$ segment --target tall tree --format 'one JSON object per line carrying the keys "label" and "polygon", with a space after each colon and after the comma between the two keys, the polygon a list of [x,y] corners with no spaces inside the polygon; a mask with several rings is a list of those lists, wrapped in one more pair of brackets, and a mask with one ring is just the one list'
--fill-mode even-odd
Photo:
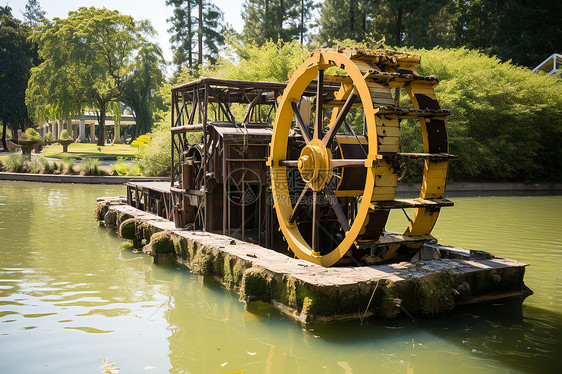
{"label": "tall tree", "polygon": [[459,1],[458,7],[460,16],[455,28],[457,39],[457,45],[481,50],[489,54],[495,54],[504,61],[511,60],[516,63],[530,67],[534,67],[551,54],[562,50],[562,29],[560,25],[560,14],[562,14],[562,5],[561,1],[539,0],[476,0],[472,1]]}
{"label": "tall tree", "polygon": [[173,12],[173,16],[167,20],[173,26],[168,30],[171,35],[170,39],[174,53],[174,63],[177,67],[178,72],[182,66],[187,66],[189,70],[195,71],[197,66],[202,64],[205,60],[214,63],[218,57],[218,53],[220,49],[225,43],[225,33],[228,27],[225,25],[223,12],[210,0],[166,0],[166,4],[174,7]]}
{"label": "tall tree", "polygon": [[2,145],[6,148],[6,132],[8,125],[14,134],[18,129],[23,129],[24,125],[28,120],[28,115],[27,108],[25,104],[25,93],[30,75],[30,70],[32,67],[34,54],[32,45],[27,38],[32,34],[30,28],[12,16],[10,6],[0,7],[0,120],[3,126],[2,139]]}
{"label": "tall tree", "polygon": [[454,4],[454,0],[381,0],[377,6],[373,8],[373,29],[376,36],[384,36],[389,44],[396,46],[410,46],[431,48],[437,45],[446,45],[451,44],[454,37],[451,22],[454,13],[451,9]]}
{"label": "tall tree", "polygon": [[536,0],[518,0],[507,2],[501,15],[498,19],[498,29],[495,34],[492,52],[505,61],[510,60],[518,64],[533,68],[553,53],[562,51],[562,29],[561,25],[562,9],[562,2],[558,1]]}
{"label": "tall tree", "polygon": [[321,44],[325,44],[346,39],[361,41],[370,36],[378,38],[385,37],[386,43],[396,46],[401,46],[405,45],[429,48],[438,45],[452,45],[454,38],[453,26],[456,8],[454,0],[326,0],[321,9],[319,22],[320,30],[317,38]]}
{"label": "tall tree", "polygon": [[321,7],[319,23],[320,29],[317,37],[320,44],[327,44],[339,40],[349,39],[357,41],[363,40],[370,31],[369,26],[372,16],[372,12],[375,1],[371,0],[326,0]]}
{"label": "tall tree", "polygon": [[167,0],[166,4],[174,7],[173,12],[173,16],[167,20],[173,25],[168,31],[171,35],[170,40],[174,54],[174,64],[178,66],[186,65],[192,69],[194,65],[193,52],[195,40],[196,27],[194,25],[197,19],[192,15],[193,11],[197,5],[197,0]]}
{"label": "tall tree", "polygon": [[258,45],[263,45],[266,41],[271,40],[276,42],[280,40],[285,41],[296,40],[301,39],[304,43],[304,36],[306,32],[306,23],[312,18],[312,11],[315,7],[313,0],[244,0],[242,16],[244,20],[244,26],[243,35],[246,42],[254,43]]}
{"label": "tall tree", "polygon": [[28,25],[32,28],[35,28],[43,23],[43,19],[46,17],[46,13],[41,7],[38,0],[28,0],[25,6],[25,12],[22,13],[27,25]]}
{"label": "tall tree", "polygon": [[299,39],[301,45],[304,45],[305,37],[308,33],[308,29],[307,24],[310,24],[312,17],[312,12],[318,7],[313,1],[309,0],[300,0],[300,7],[297,9],[299,21],[298,25]]}
{"label": "tall tree", "polygon": [[160,86],[164,81],[164,76],[160,67],[163,60],[162,53],[159,47],[154,44],[149,44],[141,49],[135,61],[134,72],[124,84],[122,100],[132,109],[135,122],[135,138],[142,134],[149,132],[153,124],[153,118],[152,113],[157,109],[163,109],[163,99],[156,88]]}
{"label": "tall tree", "polygon": [[120,99],[124,84],[131,75],[134,66],[133,62],[137,53],[146,43],[146,37],[155,34],[152,28],[147,22],[135,22],[132,17],[105,9],[83,8],[70,12],[66,19],[56,18],[41,28],[42,32],[33,34],[33,38],[39,46],[39,54],[43,61],[38,67],[33,68],[26,96],[26,103],[35,118],[66,118],[72,115],[80,114],[87,108],[96,110],[99,124],[98,145],[105,144],[105,120],[108,102]]}

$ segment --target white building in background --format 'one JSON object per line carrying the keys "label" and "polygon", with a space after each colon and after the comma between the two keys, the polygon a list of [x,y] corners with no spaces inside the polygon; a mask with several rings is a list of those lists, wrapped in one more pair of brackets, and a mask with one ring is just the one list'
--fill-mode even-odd
{"label": "white building in background", "polygon": [[[51,131],[55,140],[59,139],[63,129],[67,129],[68,133],[72,136],[74,140],[80,139],[80,142],[96,143],[96,128],[99,125],[97,115],[93,112],[86,112],[79,116],[71,116],[69,121],[61,119],[44,124],[40,129],[43,136],[47,133]],[[133,126],[136,124],[133,116],[127,109],[121,114],[119,134],[116,134],[114,115],[106,115],[105,122],[105,132],[113,134],[113,138],[117,137],[119,139],[121,135],[125,133],[125,126]]]}
{"label": "white building in background", "polygon": [[544,71],[548,73],[548,75],[551,75],[557,73],[561,71],[560,68],[562,65],[562,55],[557,53],[554,53],[532,70],[532,72],[536,72],[538,70]]}

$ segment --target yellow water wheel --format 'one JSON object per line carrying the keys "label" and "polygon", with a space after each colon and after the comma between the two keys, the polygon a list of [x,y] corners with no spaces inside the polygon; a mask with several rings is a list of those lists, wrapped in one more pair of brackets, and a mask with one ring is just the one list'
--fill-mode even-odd
{"label": "yellow water wheel", "polygon": [[[419,76],[413,67],[421,61],[419,56],[389,51],[371,51],[345,48],[318,50],[300,66],[290,79],[278,106],[268,161],[274,205],[281,230],[290,250],[298,257],[325,266],[330,266],[340,261],[368,262],[388,261],[402,252],[416,250],[425,242],[433,240],[430,234],[442,206],[453,205],[443,198],[449,159],[445,118],[451,113],[441,109],[434,93],[438,80],[432,76]],[[421,157],[424,161],[423,177],[419,199],[394,199],[402,161]],[[423,153],[401,153],[400,136],[400,121],[405,118],[416,118],[420,121],[424,149]],[[403,234],[391,233],[384,231],[390,209],[415,208],[415,212]],[[397,108],[391,90],[395,87],[405,87],[413,105],[408,108]],[[305,96],[313,104],[310,118],[302,118],[300,106]],[[363,131],[354,130],[349,120],[351,115],[363,118]]]}

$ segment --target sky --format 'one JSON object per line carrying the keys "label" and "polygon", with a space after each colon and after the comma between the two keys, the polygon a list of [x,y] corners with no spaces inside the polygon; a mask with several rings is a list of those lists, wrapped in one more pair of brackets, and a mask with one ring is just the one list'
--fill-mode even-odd
{"label": "sky", "polygon": [[[118,10],[120,13],[130,15],[137,20],[146,19],[150,21],[158,33],[157,40],[163,51],[166,61],[172,61],[172,53],[169,40],[169,35],[167,31],[170,26],[165,20],[172,16],[172,7],[166,5],[164,0],[38,0],[48,19],[59,18],[66,18],[69,11],[74,10],[84,6],[88,7],[93,6],[100,8],[104,7],[111,10]],[[243,28],[243,21],[241,16],[243,0],[214,0],[215,5],[221,8],[224,13],[225,21],[231,25],[236,31],[241,32]],[[12,13],[16,18],[23,19],[22,13],[25,11],[25,6],[28,0],[0,0],[0,4],[4,6],[7,5],[12,8]]]}

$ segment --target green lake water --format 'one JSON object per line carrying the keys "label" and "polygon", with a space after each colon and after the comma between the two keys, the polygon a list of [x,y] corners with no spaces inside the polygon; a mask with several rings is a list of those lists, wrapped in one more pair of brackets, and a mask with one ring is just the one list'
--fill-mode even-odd
{"label": "green lake water", "polygon": [[[313,326],[306,329],[267,306],[246,311],[236,295],[172,263],[153,264],[152,258],[131,252],[110,230],[99,226],[93,217],[96,197],[124,195],[123,186],[94,186],[0,182],[0,373],[100,373],[100,359],[114,362],[120,373],[221,373],[241,371],[255,373],[559,373],[562,354],[562,196],[510,196],[450,195],[456,207],[444,209],[434,232],[442,243],[487,251],[527,263],[526,284],[536,293],[521,303],[491,303],[463,309],[444,316],[407,318],[359,321]],[[389,228],[402,229],[406,221],[400,211]]]}

